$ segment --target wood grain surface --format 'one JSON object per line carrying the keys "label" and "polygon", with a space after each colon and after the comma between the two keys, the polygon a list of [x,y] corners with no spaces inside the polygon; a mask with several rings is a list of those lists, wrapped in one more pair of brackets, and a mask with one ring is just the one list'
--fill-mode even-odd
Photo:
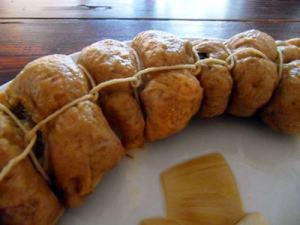
{"label": "wood grain surface", "polygon": [[46,0],[42,1],[38,0],[23,1],[19,0],[0,0],[0,85],[14,78],[17,73],[30,61],[41,56],[58,53],[63,54],[69,54],[80,50],[85,46],[99,40],[107,38],[122,40],[132,39],[139,32],[151,29],[156,29],[168,31],[183,37],[198,37],[227,38],[237,33],[250,29],[257,29],[267,32],[276,39],[286,39],[294,37],[300,37],[300,1],[275,1],[243,0],[238,1],[232,0],[210,0],[206,1],[186,0],[109,0],[100,1],[66,0]]}
{"label": "wood grain surface", "polygon": [[80,0],[1,0],[0,9],[0,18],[82,18],[135,19],[152,19],[159,20],[163,19],[200,20],[287,20],[291,21],[300,20],[299,9],[300,0],[207,0],[100,0],[90,0],[88,1]]}

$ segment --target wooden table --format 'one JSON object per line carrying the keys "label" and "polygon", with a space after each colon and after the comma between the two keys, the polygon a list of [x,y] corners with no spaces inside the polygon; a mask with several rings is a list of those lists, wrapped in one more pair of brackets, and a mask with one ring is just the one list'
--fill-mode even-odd
{"label": "wooden table", "polygon": [[101,39],[108,38],[123,40],[130,39],[139,32],[151,29],[161,29],[185,37],[204,37],[227,38],[236,33],[254,28],[267,32],[277,39],[285,39],[295,37],[300,37],[300,0],[294,0],[200,0],[106,0],[100,1],[68,0],[0,0],[0,85],[14,78],[26,63],[41,56],[56,53],[69,54],[80,50],[85,46]]}

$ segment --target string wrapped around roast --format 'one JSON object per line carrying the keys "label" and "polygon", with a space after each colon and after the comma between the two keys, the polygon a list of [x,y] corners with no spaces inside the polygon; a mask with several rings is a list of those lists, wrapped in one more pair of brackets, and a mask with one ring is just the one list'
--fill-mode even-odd
{"label": "string wrapped around roast", "polygon": [[[119,140],[109,126],[99,107],[91,101],[83,101],[63,112],[54,119],[48,123],[42,128],[43,138],[45,146],[44,155],[44,165],[48,173],[52,176],[63,193],[65,204],[70,207],[80,204],[86,196],[92,192],[96,184],[102,178],[103,174],[109,170],[121,159],[124,154],[124,150]],[[22,105],[32,120],[36,123],[48,116],[69,102],[88,93],[88,84],[83,74],[77,66],[69,56],[61,55],[52,55],[40,58],[28,64],[16,78],[8,88],[8,98],[12,108],[16,105]]]}
{"label": "string wrapped around roast", "polygon": [[200,60],[203,59],[217,59],[221,61],[213,61],[209,63],[202,64],[202,68],[200,74],[197,76],[204,90],[204,94],[202,104],[199,112],[200,116],[206,118],[218,116],[224,113],[227,107],[232,91],[233,81],[231,76],[230,69],[226,63],[226,59],[230,56],[229,55],[223,42],[214,40],[203,40],[193,41],[193,46],[198,55]]}
{"label": "string wrapped around roast", "polygon": [[[147,140],[152,141],[168,137],[182,130],[187,124],[192,117],[199,109],[202,100],[203,90],[199,82],[195,77],[190,70],[167,70],[169,71],[157,72],[151,74],[143,80],[143,84],[140,88],[140,93],[141,103],[145,111],[145,120],[146,124],[145,133]],[[185,64],[191,64],[195,62],[192,46],[190,42],[179,38],[169,33],[158,31],[146,31],[137,35],[132,42],[132,46],[136,51],[144,68]]]}
{"label": "string wrapped around roast", "polygon": [[[145,124],[141,108],[134,96],[134,94],[129,82],[125,83],[117,84],[106,88],[101,91],[101,107],[110,124],[118,134],[120,134],[123,144],[127,149],[143,147],[144,145],[144,130]],[[138,70],[138,63],[133,49],[126,45],[125,43],[114,40],[102,40],[87,47],[82,50],[78,61],[91,75],[97,84],[113,79],[133,76]]]}
{"label": "string wrapped around roast", "polygon": [[277,57],[276,44],[272,37],[265,33],[255,30],[251,30],[236,35],[225,42],[227,48],[231,50],[234,55],[235,60],[235,64],[231,72],[234,83],[230,103],[227,110],[230,114],[241,117],[248,117],[253,115],[269,101],[279,79],[276,62]]}
{"label": "string wrapped around roast", "polygon": [[296,60],[300,58],[300,39],[294,38],[296,39],[292,39],[285,41],[276,41],[277,47],[277,48],[282,54],[282,59],[283,63],[288,63],[294,60]]}
{"label": "string wrapped around roast", "polygon": [[[63,212],[63,207],[60,202],[50,188],[47,183],[35,169],[32,165],[28,157],[14,167],[0,183],[0,224],[7,225],[55,225]],[[22,153],[22,152],[25,147],[24,134],[9,117],[0,111],[0,168],[3,168],[8,162],[10,160]]]}
{"label": "string wrapped around roast", "polygon": [[[143,147],[145,140],[154,141],[168,137],[182,130],[197,112],[203,117],[216,117],[227,111],[234,116],[247,117],[254,115],[259,111],[262,119],[271,127],[286,133],[300,133],[300,81],[300,38],[276,42],[268,34],[255,30],[251,30],[236,35],[224,42],[204,39],[192,43],[165,32],[157,31],[146,31],[139,34],[133,39],[131,46],[115,40],[103,40],[83,49],[78,61],[80,66],[75,64],[69,56],[61,55],[46,56],[29,63],[12,82],[0,99],[0,103],[13,110],[20,107],[24,110],[27,122],[34,132],[21,135],[16,126],[5,113],[0,112],[0,125],[2,129],[0,133],[0,169],[3,176],[3,169],[8,169],[8,173],[0,182],[0,190],[4,193],[0,197],[0,222],[4,224],[23,224],[25,216],[29,224],[43,225],[54,224],[62,212],[62,207],[51,190],[36,171],[27,157],[16,164],[15,168],[6,166],[19,155],[39,129],[42,133],[44,148],[42,163],[47,173],[62,193],[64,205],[71,207],[77,206],[91,193],[104,174],[118,163],[125,153],[124,145],[126,149]],[[97,86],[92,88],[84,75],[89,76],[94,79]],[[101,108],[93,102],[97,100]],[[15,199],[11,195],[22,196]],[[39,209],[39,216],[34,212]],[[146,72],[152,67],[152,72]]]}
{"label": "string wrapped around roast", "polygon": [[291,134],[300,134],[300,39],[292,39],[285,42],[279,42],[278,45],[279,51],[281,51],[283,60],[286,64],[283,65],[282,78],[271,100],[263,109],[261,113],[262,120],[272,128],[281,132]]}

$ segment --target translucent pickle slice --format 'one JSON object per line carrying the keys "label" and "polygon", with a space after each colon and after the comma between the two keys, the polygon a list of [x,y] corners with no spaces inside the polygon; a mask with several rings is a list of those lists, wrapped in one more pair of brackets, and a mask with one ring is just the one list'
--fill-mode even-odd
{"label": "translucent pickle slice", "polygon": [[239,192],[234,176],[229,166],[221,154],[217,153],[213,153],[205,156],[196,158],[183,163],[169,169],[163,173],[161,177],[166,199],[166,203],[167,217],[173,219],[180,221],[186,225],[198,225],[202,224],[209,225],[232,225],[237,223],[245,214],[243,210]]}

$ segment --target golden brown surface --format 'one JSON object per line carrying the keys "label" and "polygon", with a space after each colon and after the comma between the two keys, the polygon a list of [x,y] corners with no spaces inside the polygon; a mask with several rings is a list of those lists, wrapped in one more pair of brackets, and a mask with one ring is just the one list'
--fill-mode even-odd
{"label": "golden brown surface", "polygon": [[223,42],[215,40],[203,39],[198,39],[200,40],[192,41],[193,45],[197,51],[199,53],[203,53],[206,59],[207,58],[215,58],[219,59],[224,60],[229,56],[225,46]]}
{"label": "golden brown surface", "polygon": [[7,100],[7,96],[6,92],[2,91],[0,91],[0,103],[4,105],[8,106]]}
{"label": "golden brown surface", "polygon": [[[42,129],[43,136],[46,141],[44,155],[44,166],[48,172],[54,177],[59,187],[63,192],[66,204],[70,207],[78,205],[88,194],[92,192],[96,184],[101,178],[105,172],[111,168],[123,155],[123,149],[118,138],[114,134],[98,106],[88,101],[79,104],[71,108],[59,115]],[[87,93],[88,89],[87,82],[83,74],[69,56],[59,55],[53,55],[38,59],[26,66],[23,71],[18,76],[9,89],[9,93],[14,90],[12,95],[27,111],[27,113],[37,121],[44,118],[71,101]]]}
{"label": "golden brown surface", "polygon": [[283,41],[276,41],[277,47],[279,51],[281,51],[283,59],[283,63],[288,63],[294,60],[299,59],[300,59],[300,39],[289,39],[291,40]]}
{"label": "golden brown surface", "polygon": [[104,114],[107,119],[112,127],[118,132],[115,133],[120,133],[121,139],[123,144],[126,149],[140,148],[144,146],[144,134],[145,124],[142,112],[139,105],[131,93],[125,92],[117,92],[104,97],[102,101],[102,106]]}
{"label": "golden brown surface", "polygon": [[286,46],[278,46],[278,49],[282,52],[283,60],[284,63],[288,63],[292,61],[300,58],[300,48],[293,45],[288,45]]}
{"label": "golden brown surface", "polygon": [[[55,225],[63,212],[63,208],[44,180],[40,175],[33,167],[29,159],[26,158],[13,168],[0,184],[0,224],[3,225]],[[24,147],[23,140],[23,136],[21,132],[6,115],[0,112],[0,170],[4,167],[8,161],[22,152]]]}
{"label": "golden brown surface", "polygon": [[70,56],[60,55],[50,55],[37,59],[25,66],[25,67],[9,87],[8,92],[11,105],[13,106],[19,103],[24,106],[31,116],[34,121],[37,122],[46,117],[69,102],[87,93],[88,89],[87,83],[83,74],[72,60]]}
{"label": "golden brown surface", "polygon": [[253,48],[258,50],[265,54],[270,60],[275,61],[277,57],[276,44],[273,38],[269,35],[265,33],[258,30],[250,30],[240,33],[239,33],[230,38],[226,43],[228,47],[232,49],[246,48]]}
{"label": "golden brown surface", "polygon": [[87,195],[91,193],[96,185],[101,179],[105,172],[113,168],[124,155],[124,150],[119,140],[110,128],[99,107],[95,104],[89,101],[84,101],[64,112],[55,120],[47,126],[46,144],[49,155],[50,164],[55,175],[56,181],[58,185],[64,192],[65,201],[68,206],[73,207],[79,205]]}
{"label": "golden brown surface", "polygon": [[287,43],[294,45],[298,47],[300,47],[300,38],[295,38],[287,40]]}
{"label": "golden brown surface", "polygon": [[[132,48],[131,48],[124,43],[116,40],[107,39],[95,43],[83,48],[79,57],[78,63],[83,65],[91,74],[97,83],[101,83],[105,81],[117,78],[129,77],[138,71],[137,62]],[[123,90],[128,90],[130,86],[130,83],[125,84],[113,86],[106,88],[110,90],[110,92],[120,90],[120,86],[123,87]]]}
{"label": "golden brown surface", "polygon": [[227,107],[230,96],[232,91],[233,81],[231,75],[229,71],[226,67],[222,65],[212,64],[213,65],[204,66],[199,77],[201,84],[204,89],[204,96],[201,108],[200,109],[200,116],[205,118],[218,116],[224,113]]}
{"label": "golden brown surface", "polygon": [[267,103],[270,99],[278,81],[279,77],[277,73],[277,68],[276,64],[269,60],[260,57],[248,50],[238,56],[235,66],[232,71],[232,76],[234,83],[230,103],[227,110],[230,114],[241,117],[246,117],[251,116],[256,113],[256,111]]}
{"label": "golden brown surface", "polygon": [[[277,69],[276,64],[271,61],[276,61],[277,55],[276,44],[272,37],[267,34],[257,30],[250,30],[235,35],[226,42],[228,48],[233,52],[239,52],[236,55],[236,62],[232,72],[234,83],[231,100],[227,110],[230,114],[241,117],[245,117],[252,116],[256,111],[267,103],[270,99],[277,83],[278,83],[279,77],[277,74]],[[250,48],[258,50],[267,56],[270,60],[264,59],[258,54],[251,50],[245,50],[245,48]]]}
{"label": "golden brown surface", "polygon": [[[141,109],[134,96],[129,82],[125,84],[120,84],[111,86],[100,92],[102,97],[103,96],[101,104],[105,116],[115,130],[120,134],[123,143],[126,148],[134,148],[143,147],[144,143],[144,128],[145,124]],[[104,40],[93,44],[83,49],[78,62],[86,68],[96,81],[97,84],[112,79],[132,76],[138,71],[136,59],[132,48],[119,41],[113,40]]]}
{"label": "golden brown surface", "polygon": [[273,96],[269,104],[262,110],[261,116],[264,122],[274,129],[285,133],[296,134],[300,134],[300,60],[297,60],[285,65],[283,69],[283,75],[282,79]]}
{"label": "golden brown surface", "polygon": [[[144,84],[140,93],[142,104],[146,113],[146,138],[151,141],[165,138],[182,130],[187,124],[193,115],[198,111],[202,98],[202,89],[197,80],[190,71],[178,70],[171,71],[152,73]],[[142,62],[145,67],[162,66],[181,64],[187,64],[194,63],[194,60],[191,43],[180,39],[168,33],[157,31],[147,31],[137,35],[134,39],[132,44],[133,48],[137,51]]]}
{"label": "golden brown surface", "polygon": [[180,39],[172,34],[166,32],[160,31],[151,30],[140,33],[133,39],[132,46],[138,53],[141,60],[145,68],[159,66],[173,65],[182,64],[189,64],[194,63],[194,58],[192,50],[192,45],[189,41]]}
{"label": "golden brown surface", "polygon": [[[106,172],[114,167],[125,154],[121,143],[110,127],[110,124],[120,136],[126,148],[142,147],[144,143],[144,127],[146,138],[151,141],[165,138],[182,130],[198,110],[204,94],[203,104],[199,114],[203,117],[211,117],[219,115],[225,111],[234,81],[233,93],[228,112],[234,115],[244,117],[252,115],[269,101],[279,80],[275,63],[277,56],[275,42],[269,35],[255,30],[251,30],[234,36],[225,44],[234,52],[245,49],[235,55],[236,63],[232,71],[232,77],[226,67],[219,64],[204,65],[197,81],[191,70],[174,70],[147,74],[142,85],[139,89],[141,104],[135,99],[129,83],[111,86],[102,90],[100,103],[103,108],[103,115],[100,108],[90,101],[81,102],[67,110],[52,121],[42,130],[46,147],[44,161],[50,174],[63,192],[66,205],[72,207],[79,205],[93,190]],[[195,225],[201,223],[216,225],[232,225],[244,214],[236,184],[229,167],[220,155],[213,154],[178,166],[167,171],[162,177],[167,197],[168,216],[183,221],[187,225]],[[7,96],[0,93],[0,103],[6,104],[8,99],[11,107],[22,105],[33,120],[38,122],[69,102],[87,93],[89,86],[83,74],[69,56],[53,55],[38,59],[27,65],[8,89]],[[54,224],[62,210],[54,195],[31,165],[30,161],[26,159],[16,166],[0,185],[0,191],[10,196],[3,203],[0,195],[0,224],[19,224],[26,220],[26,224]],[[79,62],[90,72],[98,83],[117,78],[131,76],[138,71],[137,62],[133,50],[121,42],[112,40],[103,40],[83,49]],[[262,117],[265,122],[275,129],[288,133],[300,133],[300,106],[298,97],[300,65],[300,60],[284,66],[284,75],[279,87],[271,101],[263,110]],[[147,31],[137,35],[132,44],[139,55],[144,67],[151,67],[194,63],[195,61],[190,42],[161,31]],[[4,129],[2,138],[0,133],[0,166],[4,166],[7,161],[19,153],[24,147],[17,130],[10,125],[15,134]],[[225,60],[228,56],[227,50],[222,42],[205,40],[195,42],[199,53],[203,53],[205,58],[213,58]],[[299,39],[293,39],[279,44],[285,63],[300,57]],[[143,222],[147,224],[178,224],[168,219],[152,219]],[[263,58],[260,54],[244,48],[249,47],[263,52],[270,60]],[[12,207],[10,198],[18,192],[22,194],[16,200]],[[36,210],[40,207],[44,210],[42,217],[36,214]],[[146,115],[146,128],[141,109],[142,106]],[[50,201],[50,209],[44,202]],[[31,178],[22,178],[23,173]],[[191,173],[196,167],[197,173]],[[191,188],[197,190],[190,193]],[[202,166],[196,164],[200,162]]]}
{"label": "golden brown surface", "polygon": [[141,221],[139,225],[181,225],[181,223],[177,222],[177,221],[166,218],[151,218],[149,219],[145,219]]}
{"label": "golden brown surface", "polygon": [[164,172],[161,177],[166,200],[167,217],[173,219],[180,221],[185,225],[197,225],[201,224],[210,225],[232,225],[237,223],[245,214],[243,210],[238,188],[231,170],[222,155],[215,153],[196,158],[180,164]]}
{"label": "golden brown surface", "polygon": [[[231,92],[232,91],[233,81],[229,70],[226,66],[214,63],[210,63],[203,66],[199,75],[198,75],[201,85],[204,89],[204,94],[202,104],[200,110],[200,116],[205,118],[210,117],[218,116],[224,113],[227,107]],[[205,41],[200,41],[194,42],[194,46],[196,51],[204,58],[214,58],[224,60],[228,57],[228,54],[223,43],[218,41],[211,41],[207,40]]]}

